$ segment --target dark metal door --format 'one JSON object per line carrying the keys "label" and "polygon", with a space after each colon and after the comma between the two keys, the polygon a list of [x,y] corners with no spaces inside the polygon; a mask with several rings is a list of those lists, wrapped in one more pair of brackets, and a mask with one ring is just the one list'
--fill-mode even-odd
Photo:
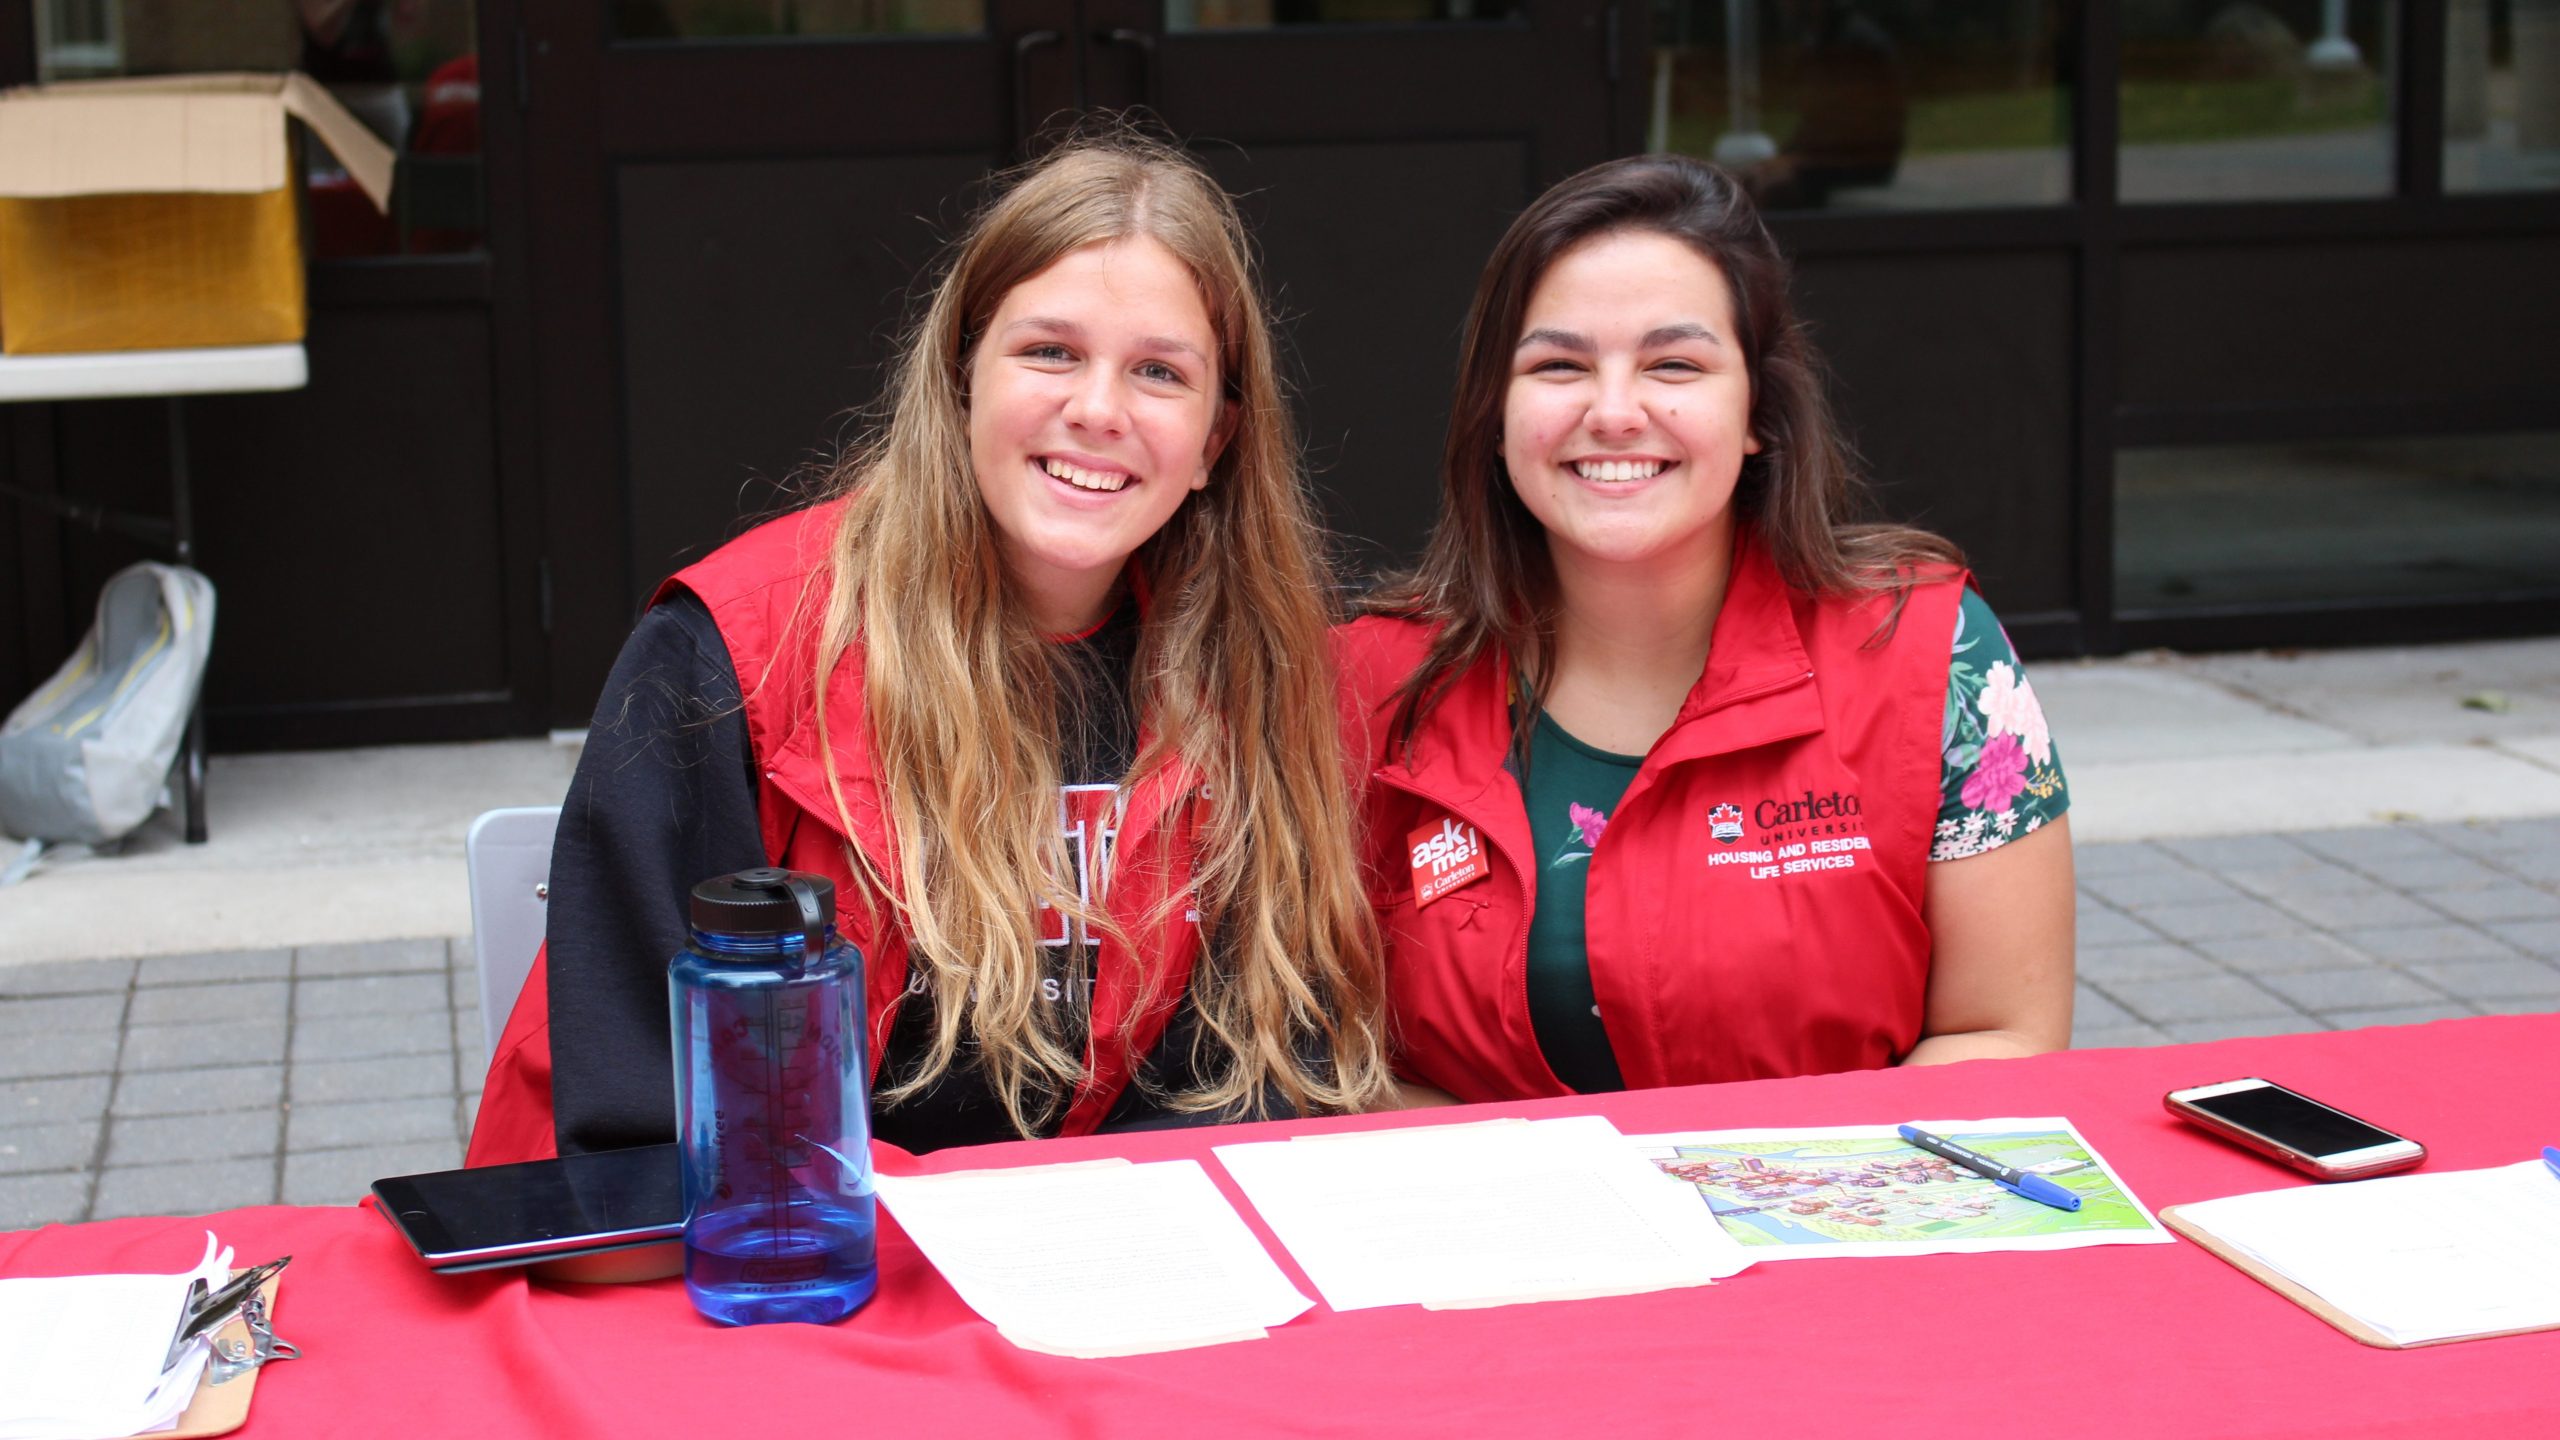
{"label": "dark metal door", "polygon": [[1299,422],[1332,526],[1368,564],[1412,558],[1436,506],[1436,472],[1463,314],[1491,245],[1516,212],[1549,183],[1641,142],[1619,73],[1623,39],[1619,7],[1608,0],[1087,0],[1095,45],[1091,91],[1097,105],[1151,105],[1243,201],[1283,323]]}
{"label": "dark metal door", "polygon": [[[689,0],[615,0],[599,6],[521,6],[521,45],[548,582],[557,724],[581,723],[639,603],[660,577],[793,499],[792,477],[823,463],[869,401],[914,280],[967,209],[985,172],[1081,111],[1150,106],[1245,200],[1278,298],[1310,448],[1335,526],[1375,557],[1410,554],[1426,525],[1457,331],[1476,271],[1503,223],[1543,183],[1611,153],[1613,8],[1601,0],[1113,0],[806,0],[772,8]],[[796,34],[713,35],[738,25]],[[1448,19],[1471,2],[1494,19]]]}
{"label": "dark metal door", "polygon": [[1023,113],[1045,114],[1072,101],[1075,0],[907,0],[903,3],[742,6],[671,0],[611,0],[611,4],[521,6],[528,174],[537,221],[531,241],[556,724],[581,724],[639,604],[658,579],[737,532],[744,518],[783,509],[794,472],[822,460],[853,407],[869,402],[909,286],[980,176],[1014,151]]}

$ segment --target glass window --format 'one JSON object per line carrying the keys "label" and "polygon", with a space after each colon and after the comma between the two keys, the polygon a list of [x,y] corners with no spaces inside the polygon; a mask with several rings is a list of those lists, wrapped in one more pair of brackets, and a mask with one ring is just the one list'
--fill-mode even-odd
{"label": "glass window", "polygon": [[38,0],[35,14],[40,78],[47,80],[117,75],[122,72],[123,43],[120,5],[114,0]]}
{"label": "glass window", "polygon": [[985,28],[985,0],[613,0],[611,15],[614,35],[625,40],[709,40],[743,38],[841,37],[977,33]]}
{"label": "glass window", "polygon": [[478,57],[472,0],[296,0],[289,3],[241,4],[234,0],[38,0],[38,65],[43,80],[234,71],[304,71],[323,83],[346,108],[399,152],[391,210],[380,214],[323,147],[303,146],[310,250],[315,259],[477,250],[482,244]]}
{"label": "glass window", "polygon": [[1711,158],[1742,176],[1767,208],[1892,210],[2053,203],[2069,199],[2069,95],[2056,67],[2056,48],[2068,43],[2064,6],[2045,0],[1955,6],[1903,0],[1653,0],[1648,148]]}
{"label": "glass window", "polygon": [[1416,24],[1508,20],[1517,10],[1517,0],[1165,0],[1164,22],[1167,32],[1262,28],[1307,24]]}
{"label": "glass window", "polygon": [[2119,107],[2119,196],[2126,201],[2266,200],[2387,195],[2394,184],[2390,114],[2391,36],[2396,22],[2392,0],[2254,0],[2232,4],[2128,3],[2124,6]]}
{"label": "glass window", "polygon": [[2560,5],[2546,0],[2448,0],[2444,180],[2448,192],[2472,192],[2560,187]]}
{"label": "glass window", "polygon": [[296,4],[244,5],[216,0],[180,0],[163,4],[131,0],[36,0],[39,80],[45,81],[232,70],[280,71],[295,67],[299,30]]}
{"label": "glass window", "polygon": [[2357,600],[2382,601],[2560,592],[2560,433],[2129,450],[2116,457],[2117,604],[2129,611]]}

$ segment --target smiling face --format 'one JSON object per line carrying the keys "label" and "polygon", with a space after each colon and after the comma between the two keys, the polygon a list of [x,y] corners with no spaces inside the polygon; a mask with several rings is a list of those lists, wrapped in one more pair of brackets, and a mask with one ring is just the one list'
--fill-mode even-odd
{"label": "smiling face", "polygon": [[1217,338],[1191,271],[1159,242],[1140,236],[1078,248],[1016,286],[1002,299],[969,364],[969,435],[973,468],[1011,575],[1028,596],[1035,621],[1054,634],[1081,631],[1100,621],[1128,557],[1159,530],[1192,491],[1203,488],[1221,440]]}
{"label": "smiling face", "polygon": [[1751,381],[1733,320],[1730,290],[1719,268],[1682,241],[1651,231],[1597,235],[1562,253],[1540,279],[1527,306],[1504,403],[1502,454],[1511,485],[1545,530],[1558,571],[1718,563],[1729,550],[1733,528],[1732,499],[1744,457],[1761,449],[1750,429]]}

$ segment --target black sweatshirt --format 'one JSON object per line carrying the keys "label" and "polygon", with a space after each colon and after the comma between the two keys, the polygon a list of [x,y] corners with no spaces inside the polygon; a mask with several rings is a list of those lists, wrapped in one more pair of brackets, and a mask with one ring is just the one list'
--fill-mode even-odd
{"label": "black sweatshirt", "polygon": [[[767,864],[757,815],[758,776],[731,657],[711,615],[697,598],[681,590],[643,615],[613,668],[564,806],[551,860],[547,963],[555,1123],[562,1154],[667,1142],[675,1139],[666,965],[687,940],[687,897],[695,882]],[[1138,631],[1131,606],[1124,605],[1098,631],[1072,642],[1071,667],[1085,678],[1062,757],[1062,780],[1069,784],[1116,784],[1134,761],[1136,731],[1127,696]],[[960,1054],[935,1086],[891,1109],[874,1105],[874,1135],[911,1151],[1018,1138],[1000,1100],[988,1086],[964,1036]],[[911,995],[902,1005],[877,1073],[883,1086],[917,1068],[926,1051],[933,1017],[929,997]],[[1186,998],[1142,1072],[1159,1094],[1196,1084],[1188,1063],[1198,1015]],[[1159,1128],[1251,1116],[1188,1116],[1165,1110],[1145,1085],[1132,1081],[1103,1128]],[[1214,949],[1205,945],[1199,964],[1214,964]]]}

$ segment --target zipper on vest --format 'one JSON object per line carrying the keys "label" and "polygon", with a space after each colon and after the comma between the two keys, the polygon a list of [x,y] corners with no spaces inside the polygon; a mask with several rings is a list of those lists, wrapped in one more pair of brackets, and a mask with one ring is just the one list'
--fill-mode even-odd
{"label": "zipper on vest", "polygon": [[[1510,852],[1492,838],[1493,834],[1480,819],[1440,795],[1381,771],[1372,771],[1373,778],[1415,798],[1435,806],[1472,826],[1511,871],[1522,898],[1521,915],[1510,950],[1510,965],[1517,978],[1516,991],[1522,1017],[1530,1015],[1526,966],[1527,942],[1536,903],[1535,891],[1524,877],[1526,873]],[[1536,1042],[1532,1021],[1530,1053],[1539,1067],[1546,1070],[1552,1083],[1563,1093],[1576,1093],[1556,1076]]]}
{"label": "zipper on vest", "polygon": [[1712,714],[1734,705],[1812,681],[1816,672],[1809,669],[1801,672],[1780,676],[1745,689],[1716,697],[1713,701],[1692,714],[1686,713],[1674,721],[1674,728],[1683,723]]}
{"label": "zipper on vest", "polygon": [[[1699,722],[1723,709],[1809,682],[1815,672],[1807,671],[1779,677],[1722,697],[1692,714],[1684,713],[1656,740],[1656,744],[1684,725]],[[1627,798],[1649,799],[1671,766],[1740,753],[1736,750],[1715,751],[1705,755],[1689,756],[1661,765],[1651,764],[1649,746],[1647,760],[1631,783],[1627,797],[1622,797],[1621,813]],[[1596,850],[1592,865],[1597,866]],[[1740,748],[1760,748],[1755,745]]]}
{"label": "zipper on vest", "polygon": [[[1809,670],[1781,675],[1746,688],[1721,695],[1695,712],[1683,712],[1665,732],[1665,736],[1684,725],[1699,722],[1725,709],[1810,682],[1816,672]],[[1643,787],[1639,791],[1632,783],[1627,796],[1622,799],[1616,818],[1625,816],[1627,802],[1651,804],[1672,768],[1739,753],[1736,749],[1691,756],[1660,765],[1648,764],[1640,768],[1636,783]],[[1528,1004],[1526,965],[1528,925],[1524,918],[1514,959],[1520,974],[1521,1003],[1525,1009]],[[1587,886],[1598,877],[1602,863],[1595,844],[1585,878]],[[1569,1093],[1580,1093],[1554,1075],[1541,1050],[1537,1056],[1559,1088]],[[1624,1079],[1625,1064],[1612,1039],[1610,1045]],[[1584,949],[1586,970],[1592,965],[1587,929]],[[1607,1029],[1605,1015],[1598,1014],[1595,983],[1595,1016],[1603,1021],[1604,1035]],[[1740,749],[1762,748],[1757,744]]]}

